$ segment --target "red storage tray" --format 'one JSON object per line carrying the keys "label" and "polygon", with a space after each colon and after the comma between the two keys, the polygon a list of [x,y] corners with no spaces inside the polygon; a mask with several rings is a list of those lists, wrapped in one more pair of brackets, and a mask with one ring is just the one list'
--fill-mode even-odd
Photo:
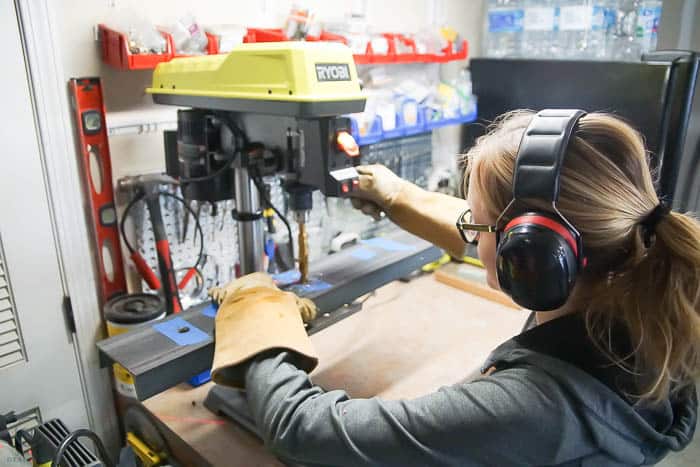
{"label": "red storage tray", "polygon": [[[181,54],[177,53],[176,49],[172,35],[163,29],[160,29],[161,34],[165,37],[168,43],[168,47],[172,52],[170,59],[174,58],[185,57],[198,56],[200,55]],[[218,54],[218,42],[217,37],[206,32],[205,34],[207,38],[206,55]]]}
{"label": "red storage tray", "polygon": [[207,54],[212,55],[219,54],[219,42],[218,37],[214,35],[207,32],[205,32],[206,35],[208,40],[207,53]]}
{"label": "red storage tray", "polygon": [[[388,42],[388,50],[386,54],[381,54],[375,53],[372,47],[371,42],[367,44],[366,50],[364,54],[354,54],[355,64],[394,64],[417,63],[443,63],[456,60],[463,60],[467,58],[468,54],[468,41],[462,40],[462,50],[456,53],[451,51],[453,45],[450,41],[440,54],[419,54],[416,47],[415,40],[402,34],[390,33],[383,33],[382,36],[386,38]],[[348,40],[343,36],[323,31],[319,36],[307,36],[306,41],[324,41],[341,42],[348,45]],[[408,48],[411,52],[399,52],[396,46],[400,42],[403,46]]]}
{"label": "red storage tray", "polygon": [[340,42],[348,46],[348,40],[344,36],[324,31],[322,31],[319,36],[311,36],[307,35],[305,39],[307,41],[314,42],[319,41],[336,42]]}
{"label": "red storage tray", "polygon": [[247,33],[243,41],[245,43],[268,42],[276,42],[287,41],[288,39],[281,28],[279,29],[249,28],[248,29]]}
{"label": "red storage tray", "polygon": [[[365,54],[354,54],[356,64],[429,63],[443,63],[456,60],[465,60],[468,56],[468,42],[463,39],[461,51],[456,53],[452,52],[452,43],[448,44],[440,54],[417,54],[415,40],[402,34],[388,33],[381,34],[388,40],[388,52],[384,54],[378,54],[373,51],[371,43],[368,42]],[[189,56],[175,53],[175,47],[171,34],[161,29],[160,32],[167,40],[167,52],[163,54],[131,54],[128,48],[127,36],[100,23],[99,30],[101,40],[102,58],[104,62],[122,70],[141,69],[153,69],[159,63],[168,61],[176,57]],[[270,42],[279,42],[288,40],[282,29],[248,28],[243,43]],[[322,41],[339,42],[348,45],[348,40],[343,36],[323,31],[317,36],[307,36],[306,41]],[[219,48],[218,37],[210,33],[206,33],[208,41],[206,53],[212,55],[220,53]],[[398,42],[408,48],[410,52],[399,53],[396,46]]]}
{"label": "red storage tray", "polygon": [[141,69],[154,69],[158,63],[169,61],[172,57],[172,47],[168,41],[166,53],[162,54],[133,54],[129,51],[128,44],[128,40],[125,34],[114,30],[103,24],[98,25],[101,46],[102,60],[118,69],[128,70]]}
{"label": "red storage tray", "polygon": [[430,54],[420,55],[425,58],[423,61],[438,63],[444,63],[457,60],[463,60],[467,59],[468,55],[468,42],[465,40],[463,40],[461,50],[460,52],[452,52],[453,44],[452,42],[449,42],[447,46],[443,49],[443,54]]}

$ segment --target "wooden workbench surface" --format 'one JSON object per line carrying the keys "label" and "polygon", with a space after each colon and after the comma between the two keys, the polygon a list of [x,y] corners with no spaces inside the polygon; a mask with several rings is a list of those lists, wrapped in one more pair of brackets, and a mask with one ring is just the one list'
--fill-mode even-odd
{"label": "wooden workbench surface", "polygon": [[[395,282],[383,287],[367,300],[362,311],[312,336],[321,362],[312,375],[314,382],[328,389],[344,389],[354,398],[378,396],[389,399],[417,397],[473,376],[493,348],[519,331],[527,317],[526,313],[478,297],[438,282],[431,276],[424,276],[407,283]],[[209,412],[202,404],[211,385],[194,389],[183,384],[144,401],[144,406],[163,424],[173,451],[187,465],[244,466],[277,466],[281,464],[266,452],[257,439],[232,423]]]}

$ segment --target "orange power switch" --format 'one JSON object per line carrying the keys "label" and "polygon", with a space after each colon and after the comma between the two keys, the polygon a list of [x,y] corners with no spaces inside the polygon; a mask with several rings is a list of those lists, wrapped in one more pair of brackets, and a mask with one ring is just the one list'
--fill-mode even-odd
{"label": "orange power switch", "polygon": [[343,193],[347,193],[350,191],[350,187],[349,187],[348,183],[344,182],[341,186],[341,190]]}
{"label": "orange power switch", "polygon": [[354,138],[351,134],[346,131],[341,131],[337,133],[337,137],[336,141],[339,149],[343,151],[350,157],[356,157],[360,155],[359,148]]}

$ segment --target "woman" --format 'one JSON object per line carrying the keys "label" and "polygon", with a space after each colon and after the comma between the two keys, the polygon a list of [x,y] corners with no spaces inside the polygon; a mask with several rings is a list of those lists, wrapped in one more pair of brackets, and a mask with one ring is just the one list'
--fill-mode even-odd
{"label": "woman", "polygon": [[[697,398],[693,381],[700,371],[700,225],[690,217],[663,209],[654,191],[642,139],[631,127],[610,115],[592,113],[580,118],[566,152],[560,179],[559,211],[580,231],[587,261],[567,302],[557,310],[536,314],[536,325],[495,349],[485,364],[484,376],[472,382],[458,384],[414,400],[350,399],[344,391],[324,392],[310,381],[306,372],[317,362],[296,310],[307,307],[290,294],[277,290],[265,276],[248,276],[230,284],[218,316],[213,378],[219,383],[246,387],[250,409],[268,447],[283,459],[308,465],[584,465],[588,466],[653,464],[672,450],[682,450],[692,439],[696,422]],[[362,167],[360,198],[353,204],[374,217],[383,211],[400,226],[456,253],[464,246],[455,222],[466,210],[475,231],[462,232],[466,238],[478,237],[478,249],[491,287],[499,288],[496,263],[497,233],[490,231],[513,197],[513,174],[522,134],[534,116],[527,111],[507,114],[468,152],[468,202],[425,191],[400,179],[382,166]]]}

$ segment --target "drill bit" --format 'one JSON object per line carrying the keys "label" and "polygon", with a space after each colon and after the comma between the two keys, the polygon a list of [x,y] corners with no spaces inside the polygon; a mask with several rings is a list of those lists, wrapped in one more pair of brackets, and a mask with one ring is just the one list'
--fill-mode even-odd
{"label": "drill bit", "polygon": [[298,225],[299,228],[298,237],[299,265],[300,275],[300,283],[306,283],[308,280],[308,236],[306,230],[306,224],[303,222],[299,222]]}

